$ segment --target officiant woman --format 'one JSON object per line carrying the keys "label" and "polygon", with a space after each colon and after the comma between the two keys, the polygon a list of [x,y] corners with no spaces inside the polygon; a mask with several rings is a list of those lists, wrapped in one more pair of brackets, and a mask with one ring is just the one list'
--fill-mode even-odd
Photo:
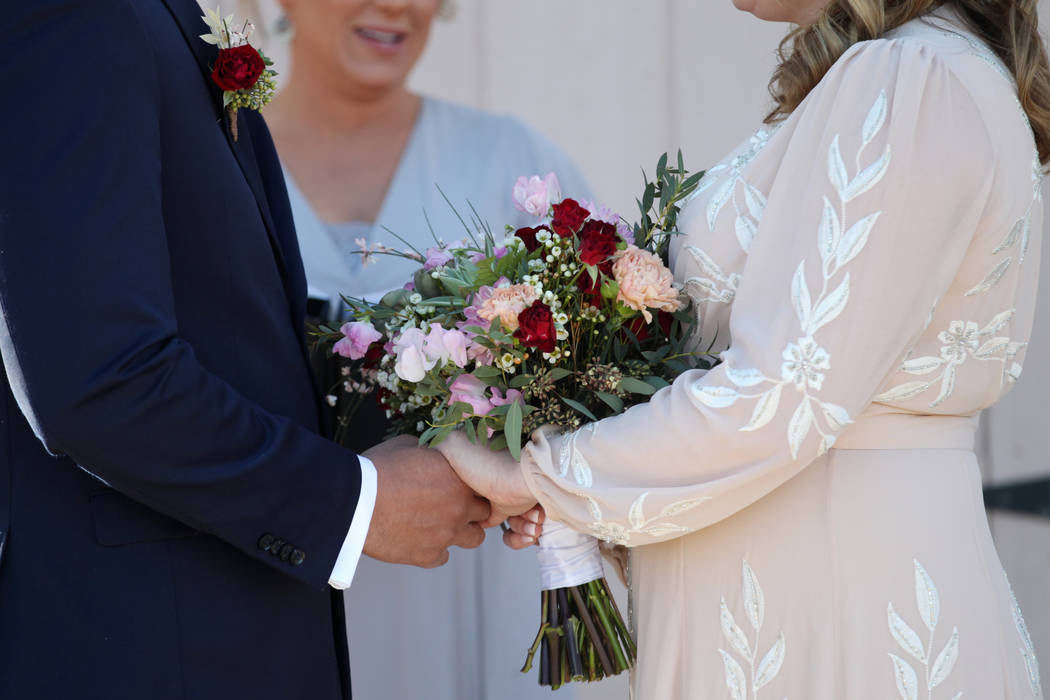
{"label": "officiant woman", "polygon": [[[588,187],[564,151],[513,117],[495,115],[411,92],[405,81],[425,48],[434,19],[453,10],[439,0],[281,0],[291,35],[292,68],[285,85],[266,113],[284,167],[311,296],[337,311],[339,295],[374,296],[402,286],[416,267],[410,262],[384,256],[368,266],[356,250],[379,243],[404,248],[385,228],[395,232],[421,250],[434,245],[423,211],[444,241],[460,240],[466,232],[436,186],[464,213],[469,212],[468,199],[498,234],[506,223],[519,227],[531,222],[511,204],[511,190],[517,176],[556,172],[567,196],[589,197]],[[508,551],[493,534],[479,551],[454,550],[446,567],[427,571],[362,560],[347,596],[354,697],[396,700],[522,700],[550,695],[518,670],[537,627],[536,610],[539,582],[535,556]],[[370,423],[357,437],[377,441],[376,427]]]}

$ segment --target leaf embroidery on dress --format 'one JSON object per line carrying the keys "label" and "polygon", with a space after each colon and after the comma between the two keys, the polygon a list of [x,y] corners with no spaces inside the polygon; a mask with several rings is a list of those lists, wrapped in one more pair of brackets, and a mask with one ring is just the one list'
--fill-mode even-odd
{"label": "leaf embroidery on dress", "polygon": [[[734,228],[742,249],[747,252],[765,207],[765,196],[742,180],[741,173],[766,145],[780,124],[769,127],[760,128],[750,139],[746,148],[736,155],[708,170],[691,199],[714,187],[713,192],[707,202],[705,213],[709,230],[713,232],[715,228],[715,223],[727,203],[733,202],[737,217]],[[745,209],[740,208],[736,192],[740,184],[744,184],[744,197]]]}
{"label": "leaf embroidery on dress", "polygon": [[[765,603],[764,594],[756,576],[746,560],[742,563],[742,594],[745,615],[755,633],[755,642],[753,646],[747,635],[735,619],[723,596],[720,605],[720,622],[722,632],[731,650],[717,649],[723,660],[726,685],[733,700],[757,700],[759,690],[769,684],[780,672],[785,658],[786,648],[785,636],[782,631],[764,656],[759,660],[759,640],[765,616]],[[735,652],[748,666],[749,674],[730,652]]]}
{"label": "leaf embroidery on dress", "polygon": [[571,478],[579,488],[572,492],[585,500],[592,520],[589,526],[591,532],[595,537],[613,544],[629,546],[634,535],[643,535],[656,538],[688,534],[691,530],[670,520],[711,499],[707,496],[677,501],[663,507],[657,516],[650,518],[645,517],[645,503],[650,494],[646,492],[637,497],[630,507],[626,523],[604,520],[601,504],[584,490],[593,487],[593,472],[587,459],[578,448],[577,441],[581,436],[593,435],[598,428],[598,423],[589,423],[578,430],[565,435],[559,453],[559,476],[564,479]]}
{"label": "leaf embroidery on dress", "polygon": [[707,302],[730,304],[734,301],[740,278],[739,273],[725,273],[709,254],[694,245],[685,245],[682,250],[689,254],[696,265],[700,274],[687,278],[683,286],[685,290],[697,305]]}
{"label": "leaf embroidery on dress", "polygon": [[643,535],[658,538],[691,533],[691,529],[674,523],[669,520],[694,508],[704,502],[711,500],[711,497],[702,497],[675,502],[664,507],[656,517],[646,518],[644,512],[645,501],[651,493],[645,492],[635,499],[629,510],[627,524],[604,520],[600,504],[593,497],[583,493],[576,493],[587,501],[589,513],[593,519],[589,526],[591,533],[599,539],[614,544],[626,546],[632,546],[632,535]]}
{"label": "leaf embroidery on dress", "polygon": [[[932,700],[934,689],[943,683],[953,671],[959,652],[959,638],[958,629],[954,628],[947,642],[938,655],[933,657],[935,632],[940,619],[941,605],[938,591],[931,577],[918,561],[914,559],[915,591],[920,620],[929,632],[925,644],[920,636],[894,609],[892,602],[888,606],[887,614],[889,630],[897,643],[906,654],[921,664],[925,671],[926,699]],[[918,700],[920,691],[919,677],[909,661],[890,652],[897,689],[902,700]],[[952,700],[956,700],[962,696],[962,691],[952,696]]]}
{"label": "leaf embroidery on dress", "polygon": [[1003,363],[1002,384],[1016,381],[1021,371],[1020,365],[1014,361],[1026,344],[1014,341],[999,332],[1013,320],[1016,310],[1010,309],[996,315],[983,327],[972,321],[952,320],[947,329],[938,334],[938,340],[942,343],[939,356],[922,356],[906,359],[899,368],[900,372],[918,376],[925,376],[938,372],[934,377],[925,380],[905,382],[876,396],[874,400],[884,402],[900,402],[912,399],[926,392],[939,383],[939,393],[928,407],[935,408],[950,398],[956,387],[958,370],[968,359]]}
{"label": "leaf embroidery on dress", "polygon": [[1012,588],[1007,578],[1007,586],[1010,593],[1013,617],[1022,645],[1019,650],[1022,656],[1025,665],[1033,695],[1036,700],[1042,700],[1043,696],[1042,692],[1039,666],[1034,647],[1028,629]]}
{"label": "leaf embroidery on dress", "polygon": [[[865,167],[862,163],[863,152],[885,126],[888,109],[886,93],[881,92],[870,109],[862,127],[862,142],[855,156],[855,174],[852,178],[842,155],[839,134],[832,139],[827,156],[828,177],[838,203],[824,196],[821,218],[817,230],[817,247],[820,257],[820,292],[813,296],[807,276],[807,259],[800,262],[790,283],[790,300],[800,327],[800,336],[783,349],[780,378],[769,377],[755,369],[735,369],[726,364],[724,372],[736,388],[705,385],[701,379],[693,387],[693,396],[707,407],[724,408],[742,399],[757,400],[751,419],[741,430],[746,432],[759,430],[771,422],[778,412],[786,388],[793,388],[800,399],[787,426],[787,438],[792,457],[798,459],[803,444],[814,429],[819,437],[818,456],[833,446],[836,433],[852,422],[846,410],[840,406],[820,400],[816,395],[822,390],[826,372],[832,368],[831,356],[816,340],[818,332],[842,313],[848,304],[851,286],[851,275],[844,268],[862,252],[881,214],[876,212],[861,217],[849,224],[847,204],[871,189],[885,176],[892,158],[889,144],[876,160]],[[739,390],[762,385],[763,390],[748,392]]]}
{"label": "leaf embroidery on dress", "polygon": [[560,465],[559,476],[566,479],[570,472],[576,484],[585,488],[593,487],[593,475],[590,465],[584,456],[576,447],[577,438],[582,433],[592,434],[597,427],[597,423],[590,423],[571,433],[564,438],[560,453]]}

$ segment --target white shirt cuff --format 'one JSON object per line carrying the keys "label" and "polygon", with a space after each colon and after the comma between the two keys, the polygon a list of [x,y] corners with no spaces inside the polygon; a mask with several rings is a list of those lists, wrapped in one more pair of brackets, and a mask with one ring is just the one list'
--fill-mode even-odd
{"label": "white shirt cuff", "polygon": [[337,559],[328,584],[338,590],[349,589],[362,553],[372,516],[377,495],[377,472],[372,462],[363,456],[359,456],[362,475],[359,499],[351,525]]}

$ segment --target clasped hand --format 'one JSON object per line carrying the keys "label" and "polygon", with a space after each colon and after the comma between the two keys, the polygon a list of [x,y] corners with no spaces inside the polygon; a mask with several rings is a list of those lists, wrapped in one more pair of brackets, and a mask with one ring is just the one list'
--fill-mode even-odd
{"label": "clasped hand", "polygon": [[544,515],[526,486],[517,463],[507,453],[498,453],[473,445],[462,435],[454,434],[435,449],[420,448],[412,437],[400,437],[381,444],[365,453],[377,469],[377,497],[363,553],[382,561],[431,568],[443,565],[449,560],[448,547],[476,548],[485,540],[484,528],[495,526],[506,520],[511,529],[504,534],[504,543],[517,550],[535,543]]}

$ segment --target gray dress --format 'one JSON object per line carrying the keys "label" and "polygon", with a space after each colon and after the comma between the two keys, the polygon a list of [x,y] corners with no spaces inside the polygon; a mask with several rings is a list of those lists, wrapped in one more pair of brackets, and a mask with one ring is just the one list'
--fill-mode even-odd
{"label": "gray dress", "polygon": [[[452,550],[449,564],[430,571],[362,559],[346,598],[355,698],[391,700],[520,700],[549,697],[550,691],[539,687],[533,674],[518,673],[539,622],[539,575],[533,552],[513,552],[503,547],[496,529],[478,551]],[[360,256],[352,255],[357,237],[402,248],[388,228],[421,249],[434,245],[423,211],[444,241],[458,240],[467,233],[436,187],[443,191],[465,217],[470,211],[468,199],[498,234],[505,225],[522,226],[537,221],[515,210],[510,198],[517,176],[556,172],[566,196],[589,199],[591,191],[572,162],[556,145],[515,119],[426,98],[376,222],[321,222],[290,176],[286,177],[311,296],[329,300],[343,294],[374,297],[405,283],[416,265],[387,256],[364,268]],[[558,694],[566,700],[579,696],[576,690],[561,690]]]}

